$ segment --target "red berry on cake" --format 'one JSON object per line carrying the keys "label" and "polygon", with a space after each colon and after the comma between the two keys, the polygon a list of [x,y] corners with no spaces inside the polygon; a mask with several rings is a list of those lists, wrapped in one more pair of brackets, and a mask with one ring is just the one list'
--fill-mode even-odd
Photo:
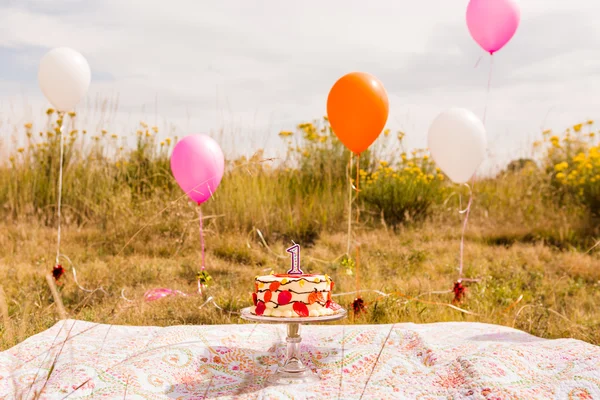
{"label": "red berry on cake", "polygon": [[255,314],[259,316],[264,314],[265,309],[265,303],[262,301],[258,301],[255,310]]}
{"label": "red berry on cake", "polygon": [[307,317],[309,316],[309,312],[307,306],[303,303],[301,302],[297,302],[293,304],[293,309],[299,316],[303,317]]}
{"label": "red berry on cake", "polygon": [[278,297],[277,301],[279,305],[284,305],[288,304],[291,300],[292,298],[292,294],[288,291],[281,291],[278,296]]}
{"label": "red berry on cake", "polygon": [[270,284],[269,289],[274,292],[277,291],[281,284],[277,281],[275,281]]}

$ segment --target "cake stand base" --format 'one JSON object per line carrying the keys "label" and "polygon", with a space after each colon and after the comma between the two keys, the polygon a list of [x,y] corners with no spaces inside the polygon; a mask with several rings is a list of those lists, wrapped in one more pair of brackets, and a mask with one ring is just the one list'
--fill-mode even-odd
{"label": "cake stand base", "polygon": [[267,378],[267,382],[275,384],[285,384],[306,383],[319,381],[320,377],[309,369],[302,361],[300,355],[300,344],[302,340],[300,333],[300,327],[302,322],[324,322],[342,319],[347,315],[346,310],[341,309],[335,314],[327,316],[317,317],[309,317],[287,318],[257,316],[251,313],[249,308],[244,308],[241,315],[243,319],[260,322],[283,323],[287,323],[286,351],[285,360],[279,366],[275,373]]}
{"label": "cake stand base", "polygon": [[300,323],[289,323],[287,326],[287,335],[286,340],[287,344],[286,351],[286,357],[283,365],[279,366],[275,374],[269,376],[268,380],[270,383],[283,384],[303,383],[319,381],[320,377],[312,372],[302,361],[299,353],[300,343],[302,339],[300,335]]}

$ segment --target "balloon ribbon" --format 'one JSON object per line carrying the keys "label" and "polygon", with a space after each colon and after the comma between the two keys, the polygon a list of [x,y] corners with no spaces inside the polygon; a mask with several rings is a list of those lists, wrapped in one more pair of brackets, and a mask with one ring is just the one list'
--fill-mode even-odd
{"label": "balloon ribbon", "polygon": [[65,124],[64,117],[65,116],[64,112],[59,112],[58,116],[61,123],[59,128],[60,140],[59,173],[58,183],[57,204],[57,241],[56,262],[56,266],[60,265],[59,264],[60,251],[61,237],[61,213],[62,195],[63,173],[64,147],[64,128]]}
{"label": "balloon ribbon", "polygon": [[[360,273],[359,269],[360,263],[360,256],[359,249],[360,245],[357,240],[355,245],[356,255],[356,298],[353,303],[353,309],[356,316],[365,310],[366,306],[363,300],[360,295]],[[360,154],[357,154],[356,175],[356,182],[355,189],[357,193],[357,200],[360,192],[359,185],[360,158]],[[358,225],[360,214],[360,209],[357,201],[356,213],[356,222]]]}
{"label": "balloon ribbon", "polygon": [[202,295],[204,294],[203,291],[205,287],[204,283],[202,279],[205,275],[205,245],[204,241],[203,222],[203,216],[201,208],[201,205],[198,206],[199,224],[199,230],[201,246],[201,270],[198,279],[197,283],[198,287],[198,293]]}

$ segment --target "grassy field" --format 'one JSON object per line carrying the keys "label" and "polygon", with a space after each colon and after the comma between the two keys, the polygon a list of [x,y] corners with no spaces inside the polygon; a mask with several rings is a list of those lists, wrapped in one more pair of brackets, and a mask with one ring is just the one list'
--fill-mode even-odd
{"label": "grassy field", "polygon": [[[1,349],[7,348],[54,324],[61,315],[45,277],[53,269],[56,246],[56,191],[59,125],[66,124],[66,143],[63,206],[64,218],[61,252],[73,262],[61,261],[67,273],[56,282],[67,314],[72,318],[115,324],[150,325],[240,323],[238,310],[250,304],[253,276],[287,269],[289,262],[284,249],[294,240],[303,245],[302,256],[305,271],[328,273],[336,283],[336,293],[355,291],[357,271],[362,289],[387,293],[363,292],[367,311],[344,322],[361,323],[476,321],[509,325],[546,338],[573,337],[600,345],[600,252],[594,246],[600,236],[600,153],[593,122],[575,125],[559,135],[549,132],[541,133],[534,160],[518,160],[494,177],[477,180],[474,186],[474,204],[465,240],[465,277],[477,280],[468,284],[467,297],[453,309],[451,288],[456,281],[462,216],[457,212],[466,201],[468,189],[450,184],[423,151],[404,152],[402,145],[403,132],[384,132],[373,150],[349,167],[349,157],[323,120],[300,125],[294,131],[279,133],[289,152],[285,160],[266,160],[259,150],[253,157],[227,160],[227,172],[214,198],[203,206],[207,251],[207,272],[213,277],[208,291],[222,310],[195,294],[200,256],[197,209],[183,197],[169,171],[169,154],[177,138],[156,139],[158,130],[143,123],[133,135],[137,144],[132,150],[119,144],[124,135],[79,130],[75,114],[60,120],[50,109],[47,126],[40,131],[28,123],[21,129],[29,145],[16,149],[0,169],[0,215],[0,273]],[[144,291],[159,287],[176,289],[189,294],[145,303]],[[359,221],[352,215],[353,244],[348,254],[348,193],[354,195],[353,210],[360,209]],[[360,181],[358,199],[348,184],[358,174]],[[350,308],[354,294],[337,297],[340,304]],[[354,244],[360,244],[360,268],[356,270]],[[80,286],[92,292],[83,291],[74,281],[73,266]]]}

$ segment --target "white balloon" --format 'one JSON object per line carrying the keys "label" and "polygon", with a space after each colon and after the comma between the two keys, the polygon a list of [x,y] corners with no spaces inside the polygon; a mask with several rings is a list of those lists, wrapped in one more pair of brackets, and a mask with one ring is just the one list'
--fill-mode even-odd
{"label": "white balloon", "polygon": [[91,71],[89,65],[84,57],[78,52],[72,49],[65,47],[61,47],[50,50],[42,59],[39,67],[38,78],[40,87],[45,96],[58,111],[71,111],[75,106],[86,94],[90,84],[91,78]]}
{"label": "white balloon", "polygon": [[470,111],[462,108],[452,108],[443,112],[435,118],[429,129],[428,136],[428,145],[432,158],[443,172],[455,183],[465,183],[473,176],[480,165],[485,158],[487,142],[485,128],[480,119]]}

